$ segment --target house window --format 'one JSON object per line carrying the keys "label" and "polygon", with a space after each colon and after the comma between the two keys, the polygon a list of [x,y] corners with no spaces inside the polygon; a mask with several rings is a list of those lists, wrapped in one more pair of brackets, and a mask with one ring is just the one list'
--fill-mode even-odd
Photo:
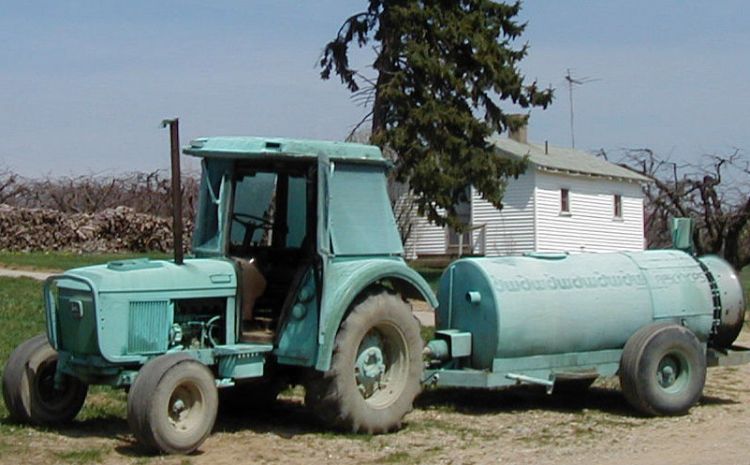
{"label": "house window", "polygon": [[570,214],[570,208],[569,189],[563,187],[560,191],[560,214]]}
{"label": "house window", "polygon": [[622,198],[620,194],[614,194],[613,199],[614,213],[614,217],[617,219],[622,219]]}

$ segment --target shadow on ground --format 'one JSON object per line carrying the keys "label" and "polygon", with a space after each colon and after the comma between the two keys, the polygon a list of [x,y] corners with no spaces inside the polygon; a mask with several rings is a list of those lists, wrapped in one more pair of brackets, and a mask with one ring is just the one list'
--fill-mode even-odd
{"label": "shadow on ground", "polygon": [[[517,386],[508,388],[495,390],[479,389],[433,389],[423,392],[415,401],[415,408],[449,410],[468,415],[489,415],[501,413],[522,413],[530,411],[549,411],[571,413],[587,410],[628,417],[643,417],[629,405],[619,389],[604,387],[594,387],[580,392],[548,395],[542,386]],[[704,395],[700,401],[701,405],[716,405],[737,404],[735,400]]]}
{"label": "shadow on ground", "polygon": [[[415,402],[416,409],[450,411],[471,416],[516,413],[520,415],[532,411],[547,411],[573,413],[587,410],[627,417],[641,416],[631,408],[618,389],[606,387],[594,387],[575,394],[546,395],[544,389],[534,386],[518,386],[499,390],[465,389],[430,389],[422,393]],[[221,408],[214,429],[214,433],[236,433],[245,431],[257,434],[272,434],[285,439],[292,439],[299,435],[315,434],[369,440],[368,436],[334,432],[320,424],[310,411],[306,409],[299,397],[288,397],[260,409]],[[139,447],[130,432],[126,419],[119,416],[108,415],[75,421],[69,425],[57,428],[19,427],[54,433],[73,438],[99,438],[119,441],[114,451],[125,457],[141,457],[151,455]],[[736,400],[712,396],[704,396],[701,400],[702,406],[718,406],[736,404]],[[0,425],[12,425],[8,418],[2,418]],[[410,425],[406,424],[404,430],[408,433]]]}

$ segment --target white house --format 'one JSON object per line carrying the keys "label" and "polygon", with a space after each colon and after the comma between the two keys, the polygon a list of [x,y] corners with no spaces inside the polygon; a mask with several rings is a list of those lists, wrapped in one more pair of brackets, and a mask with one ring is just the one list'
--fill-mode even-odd
{"label": "white house", "polygon": [[493,256],[519,254],[530,252],[600,252],[620,250],[642,250],[644,246],[643,196],[641,186],[648,178],[582,151],[529,143],[525,140],[527,131],[523,128],[506,138],[495,137],[491,140],[500,156],[517,157],[528,156],[529,164],[525,174],[509,182],[503,200],[504,208],[499,211],[480,197],[475,189],[471,188],[470,201],[456,208],[472,230],[461,237],[451,230],[433,225],[420,216],[413,219],[411,232],[405,244],[407,256],[411,258],[447,255],[466,254]]}

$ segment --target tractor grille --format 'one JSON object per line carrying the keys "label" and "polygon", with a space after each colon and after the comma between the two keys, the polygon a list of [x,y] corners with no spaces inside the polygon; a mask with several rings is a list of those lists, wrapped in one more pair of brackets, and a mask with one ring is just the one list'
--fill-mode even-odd
{"label": "tractor grille", "polygon": [[76,354],[94,355],[99,353],[97,338],[96,318],[94,297],[93,293],[74,281],[65,279],[60,286],[56,281],[55,291],[49,300],[52,305],[48,310],[48,321],[57,323],[54,331],[56,335],[56,349]]}
{"label": "tractor grille", "polygon": [[168,345],[169,325],[168,301],[134,301],[129,304],[128,345],[128,354],[158,353],[166,351]]}

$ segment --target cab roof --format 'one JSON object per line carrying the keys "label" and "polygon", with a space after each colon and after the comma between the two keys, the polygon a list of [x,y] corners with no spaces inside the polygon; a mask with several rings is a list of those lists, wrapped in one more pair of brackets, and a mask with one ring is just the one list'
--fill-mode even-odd
{"label": "cab roof", "polygon": [[198,157],[213,158],[258,160],[275,158],[314,159],[324,155],[333,160],[342,160],[361,163],[388,164],[389,162],[383,158],[381,151],[377,146],[343,142],[279,138],[253,137],[205,137],[192,140],[189,145],[183,148],[183,153]]}

